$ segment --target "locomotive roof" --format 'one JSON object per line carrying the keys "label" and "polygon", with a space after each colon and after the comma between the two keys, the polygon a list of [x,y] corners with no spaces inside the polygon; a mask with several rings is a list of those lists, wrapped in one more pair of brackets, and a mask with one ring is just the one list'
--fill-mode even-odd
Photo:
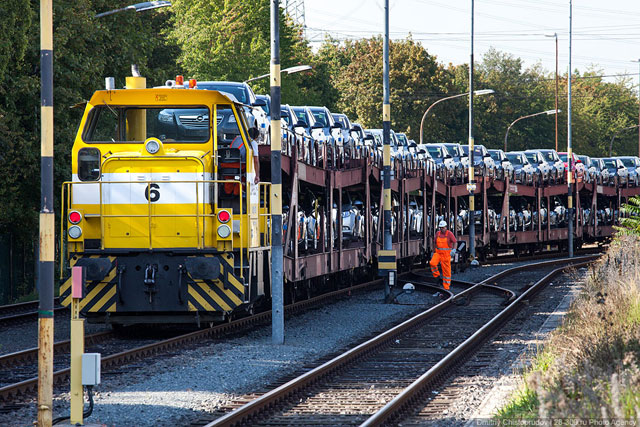
{"label": "locomotive roof", "polygon": [[234,104],[240,105],[237,100],[225,93],[213,90],[185,89],[166,88],[149,88],[145,89],[127,89],[105,90],[96,91],[89,102],[92,105],[142,105],[149,106],[156,105],[160,106],[191,105]]}

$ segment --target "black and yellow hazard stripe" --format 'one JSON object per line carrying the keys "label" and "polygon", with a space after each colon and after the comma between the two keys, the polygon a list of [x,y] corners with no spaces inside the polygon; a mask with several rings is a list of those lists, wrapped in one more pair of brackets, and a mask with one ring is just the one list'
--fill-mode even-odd
{"label": "black and yellow hazard stripe", "polygon": [[188,307],[190,311],[230,312],[244,302],[246,290],[243,280],[235,275],[233,265],[233,256],[230,254],[224,254],[218,257],[220,264],[220,279],[214,280],[195,280],[189,275],[188,298]]}
{"label": "black and yellow hazard stripe", "polygon": [[[109,272],[102,280],[91,281],[86,284],[86,290],[85,295],[80,304],[80,308],[82,312],[115,312],[117,309],[117,264],[116,257],[101,255],[92,255],[91,258],[109,258],[111,265]],[[60,301],[63,306],[68,306],[71,302],[71,277],[68,277],[60,287]],[[73,267],[82,256],[77,256],[76,259],[70,259],[70,266]]]}
{"label": "black and yellow hazard stripe", "polygon": [[378,262],[378,275],[382,276],[386,275],[388,271],[392,270],[396,270],[396,254],[395,250],[381,250],[377,252]]}

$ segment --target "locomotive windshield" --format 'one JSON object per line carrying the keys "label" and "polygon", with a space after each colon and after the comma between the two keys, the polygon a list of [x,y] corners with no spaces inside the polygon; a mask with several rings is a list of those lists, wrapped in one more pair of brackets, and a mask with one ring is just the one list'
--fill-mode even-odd
{"label": "locomotive windshield", "polygon": [[95,107],[90,113],[83,134],[83,141],[88,142],[113,143],[130,143],[134,142],[143,143],[147,138],[154,137],[164,142],[187,143],[202,143],[209,140],[210,130],[210,116],[209,109],[205,107],[149,108],[104,105]]}

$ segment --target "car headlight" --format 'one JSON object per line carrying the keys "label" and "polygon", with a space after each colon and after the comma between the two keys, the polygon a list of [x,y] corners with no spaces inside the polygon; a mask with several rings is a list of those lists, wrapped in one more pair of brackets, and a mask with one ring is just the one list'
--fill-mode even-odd
{"label": "car headlight", "polygon": [[172,123],[173,121],[173,114],[169,113],[165,111],[160,111],[158,115],[158,121],[165,123]]}

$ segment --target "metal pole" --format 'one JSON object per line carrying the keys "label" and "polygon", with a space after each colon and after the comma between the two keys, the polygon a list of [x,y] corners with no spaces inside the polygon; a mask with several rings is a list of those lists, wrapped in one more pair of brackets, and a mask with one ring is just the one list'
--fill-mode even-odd
{"label": "metal pole", "polygon": [[568,246],[569,257],[573,257],[573,181],[572,142],[572,61],[572,0],[569,0],[569,62],[568,85],[568,140],[567,144],[568,164],[568,212],[569,216],[568,227]]}
{"label": "metal pole", "polygon": [[272,235],[271,250],[271,264],[272,324],[272,343],[277,344],[284,344],[283,270],[282,223],[282,188],[281,165],[281,92],[279,29],[279,0],[271,0],[271,64],[270,68],[271,124],[271,190]]}
{"label": "metal pole", "polygon": [[474,127],[473,103],[474,95],[473,90],[474,84],[473,80],[474,68],[474,0],[471,0],[471,22],[470,41],[471,47],[469,70],[469,138],[468,142],[469,146],[469,182],[468,186],[469,196],[469,246],[471,265],[478,265],[475,255],[475,221],[474,217],[475,209],[475,200],[474,193],[475,189],[474,162],[474,144],[473,125]]}
{"label": "metal pole", "polygon": [[52,0],[40,0],[41,82],[41,207],[39,223],[39,281],[38,285],[39,299],[39,307],[38,314],[39,320],[38,351],[38,426],[52,426],[54,318],[53,305],[54,295],[54,244],[53,167],[54,152],[53,135],[54,130],[53,103],[53,51]]}
{"label": "metal pole", "polygon": [[384,24],[385,30],[383,50],[383,175],[384,232],[383,243],[383,250],[378,255],[378,267],[379,273],[385,277],[385,300],[389,300],[391,290],[392,282],[395,278],[395,251],[393,251],[391,229],[391,163],[390,140],[390,99],[389,76],[389,0],[385,0],[384,11],[385,9]]}
{"label": "metal pole", "polygon": [[[555,37],[556,57],[556,69],[555,80],[556,78],[555,85],[555,109],[557,113],[558,107],[558,91],[559,87],[558,74],[558,37],[557,33],[554,33]],[[556,153],[558,150],[558,115],[556,112],[555,119],[555,147]]]}

